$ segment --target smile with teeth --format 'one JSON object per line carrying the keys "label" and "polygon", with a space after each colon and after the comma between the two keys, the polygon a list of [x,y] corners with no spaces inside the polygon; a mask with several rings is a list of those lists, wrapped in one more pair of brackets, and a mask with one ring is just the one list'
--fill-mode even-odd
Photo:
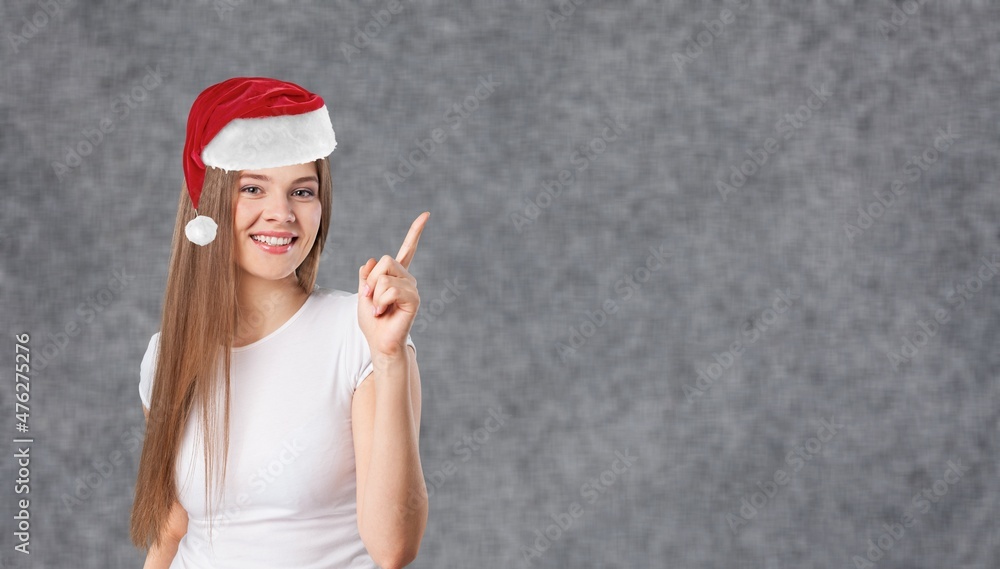
{"label": "smile with teeth", "polygon": [[290,244],[294,238],[290,237],[276,237],[260,235],[251,235],[251,238],[258,242],[272,246],[282,246]]}

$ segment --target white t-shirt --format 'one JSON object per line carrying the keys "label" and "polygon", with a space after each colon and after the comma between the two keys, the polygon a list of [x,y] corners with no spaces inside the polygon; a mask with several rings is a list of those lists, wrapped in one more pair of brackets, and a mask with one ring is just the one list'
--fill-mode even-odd
{"label": "white t-shirt", "polygon": [[[180,502],[189,515],[187,534],[182,538],[170,569],[276,568],[321,569],[352,567],[376,568],[360,538],[357,527],[355,460],[350,407],[355,389],[373,369],[369,347],[357,321],[357,293],[316,287],[302,307],[280,328],[252,344],[232,349],[230,444],[225,485],[218,495],[213,483],[213,544],[209,545],[200,405],[193,408],[183,437],[175,469]],[[140,399],[149,408],[160,332],[153,334],[140,367]],[[406,343],[416,349],[409,335]]]}

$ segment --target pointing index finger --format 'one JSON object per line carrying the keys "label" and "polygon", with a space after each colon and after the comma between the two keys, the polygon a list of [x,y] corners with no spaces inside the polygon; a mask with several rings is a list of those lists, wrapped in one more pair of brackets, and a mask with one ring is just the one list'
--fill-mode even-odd
{"label": "pointing index finger", "polygon": [[408,268],[416,250],[419,239],[430,213],[424,212],[414,220],[410,227],[406,237],[395,258],[404,268]]}

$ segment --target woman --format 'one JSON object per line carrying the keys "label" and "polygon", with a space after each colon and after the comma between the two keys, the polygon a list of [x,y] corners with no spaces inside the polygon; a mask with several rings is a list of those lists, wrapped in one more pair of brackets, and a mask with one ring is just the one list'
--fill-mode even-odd
{"label": "woman", "polygon": [[408,270],[429,211],[416,218],[396,257],[371,258],[359,270],[358,294],[319,287],[314,283],[329,224],[332,189],[328,157],[337,144],[323,99],[296,85],[263,77],[236,77],[208,88],[198,96],[189,115],[184,160],[185,181],[178,208],[160,330],[151,338],[140,368],[140,392],[147,424],[131,519],[131,537],[136,546],[148,550],[145,567],[265,568],[402,567],[415,559],[427,519],[427,494],[419,458],[420,381],[410,329],[420,303],[415,280]]}

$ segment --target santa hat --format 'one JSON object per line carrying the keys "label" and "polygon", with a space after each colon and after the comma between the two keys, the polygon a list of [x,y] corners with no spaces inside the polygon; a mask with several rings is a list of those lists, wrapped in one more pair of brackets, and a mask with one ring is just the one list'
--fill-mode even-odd
{"label": "santa hat", "polygon": [[[188,119],[183,164],[184,176],[193,206],[197,212],[207,166],[230,170],[262,169],[304,163],[328,156],[337,144],[327,108],[322,98],[294,84],[266,77],[235,77],[207,88],[194,101]],[[218,226],[209,216],[198,215],[185,226],[186,238],[199,245],[205,245],[214,240]]]}

